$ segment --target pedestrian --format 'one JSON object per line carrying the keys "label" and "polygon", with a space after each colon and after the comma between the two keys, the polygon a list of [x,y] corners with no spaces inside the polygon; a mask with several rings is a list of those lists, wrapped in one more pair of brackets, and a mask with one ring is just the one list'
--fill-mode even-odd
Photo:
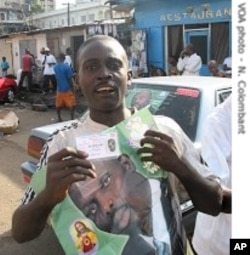
{"label": "pedestrian", "polygon": [[225,58],[223,62],[223,69],[225,73],[226,77],[227,77],[231,78],[232,76],[232,60],[231,56],[229,56]]}
{"label": "pedestrian", "polygon": [[33,58],[30,53],[30,50],[26,48],[25,50],[25,54],[22,57],[22,68],[21,75],[18,86],[19,90],[23,90],[23,82],[25,77],[27,77],[28,81],[28,90],[30,91],[32,88],[32,68],[34,64]]}
{"label": "pedestrian", "polygon": [[72,52],[70,48],[67,48],[66,51],[65,55],[65,59],[64,63],[68,64],[74,73],[73,61],[72,63],[72,57],[71,59]]}
{"label": "pedestrian", "polygon": [[62,121],[61,113],[61,109],[64,107],[68,108],[70,111],[70,117],[73,121],[74,117],[74,111],[76,102],[75,100],[75,96],[73,92],[74,88],[73,87],[74,83],[72,70],[68,64],[65,64],[65,54],[61,53],[60,55],[59,53],[59,61],[54,67],[55,74],[57,83],[56,102],[56,107],[58,119],[58,123]]}
{"label": "pedestrian", "polygon": [[[70,127],[66,127],[62,130],[54,133],[48,140],[43,150],[37,171],[43,171],[45,166],[47,171],[45,187],[38,194],[32,188],[28,186],[21,204],[13,214],[12,225],[12,233],[15,240],[22,242],[34,239],[41,233],[52,210],[65,199],[71,184],[81,185],[86,188],[85,196],[90,191],[84,182],[90,178],[98,184],[98,188],[107,189],[114,176],[110,173],[109,168],[103,167],[103,176],[97,176],[94,163],[88,159],[87,151],[77,151],[76,138],[80,136],[100,133],[121,122],[132,117],[136,112],[136,108],[126,108],[125,98],[128,80],[132,79],[128,73],[128,62],[125,50],[117,40],[111,37],[103,35],[98,35],[90,38],[79,48],[77,64],[78,68],[77,81],[85,97],[89,112],[84,119],[79,120]],[[219,181],[203,163],[199,154],[192,143],[175,121],[167,117],[159,116],[153,116],[159,128],[159,131],[147,130],[142,137],[137,155],[142,164],[149,165],[154,164],[167,172],[168,177],[164,179],[150,179],[152,191],[152,203],[148,204],[146,211],[152,211],[152,238],[143,239],[140,255],[151,254],[189,254],[188,243],[182,223],[179,202],[173,182],[176,182],[175,175],[179,178],[187,190],[196,208],[200,211],[214,215],[227,209],[223,207],[228,198],[220,186]],[[128,206],[119,208],[110,197],[107,205],[102,209],[102,214],[110,224],[113,220],[122,228],[128,223],[131,213]],[[98,220],[97,216],[100,204],[95,200],[86,207],[87,213],[91,222]],[[106,253],[100,250],[100,254],[125,254],[122,249],[116,252],[111,249],[118,249],[113,245],[108,246],[105,241],[105,247],[109,246],[110,252]],[[143,252],[145,240],[153,252],[148,253]],[[116,231],[113,225],[108,225],[105,232]],[[59,219],[64,212],[55,215]],[[167,244],[170,244],[168,253],[166,253]],[[128,240],[129,236],[119,236]],[[119,210],[117,218],[113,215]],[[123,214],[122,221],[117,220]],[[124,142],[124,146],[128,146],[128,142]],[[128,195],[133,197],[133,191]],[[123,166],[128,167],[126,161]],[[116,235],[120,233],[118,228]],[[147,168],[150,173],[151,168]],[[123,200],[123,195],[119,200]]]}
{"label": "pedestrian", "polygon": [[168,75],[171,76],[180,75],[180,73],[177,68],[178,57],[177,57],[173,55],[171,55],[170,57],[169,55],[168,62]]}
{"label": "pedestrian", "polygon": [[208,68],[210,72],[213,75],[211,76],[218,77],[226,77],[224,73],[225,72],[222,72],[219,68],[218,64],[216,60],[210,60],[208,63]]}
{"label": "pedestrian", "polygon": [[42,65],[44,66],[43,75],[43,93],[51,92],[55,92],[56,90],[56,79],[54,69],[55,64],[57,63],[55,57],[50,53],[50,49],[47,47],[45,47],[44,51],[45,53],[42,60]]}
{"label": "pedestrian", "polygon": [[[221,183],[231,190],[231,183],[232,171],[231,167],[232,153],[232,104],[231,106],[232,97],[231,96],[215,108],[208,117],[204,125],[202,136],[202,156],[208,165],[214,172],[217,175],[221,178]],[[220,213],[217,217],[212,217],[202,213],[198,213],[196,220],[195,228],[192,242],[195,250],[200,255],[205,255],[209,254],[218,255],[228,255],[229,251],[231,234],[231,214]]]}
{"label": "pedestrian", "polygon": [[5,56],[2,57],[1,67],[2,73],[2,77],[4,77],[8,74],[8,70],[10,66],[9,65],[8,61],[7,61]]}
{"label": "pedestrian", "polygon": [[181,72],[181,75],[194,75],[199,76],[199,72],[202,66],[202,62],[201,57],[197,54],[193,45],[191,44],[187,44],[184,49],[180,54],[178,61],[177,66],[178,71]]}

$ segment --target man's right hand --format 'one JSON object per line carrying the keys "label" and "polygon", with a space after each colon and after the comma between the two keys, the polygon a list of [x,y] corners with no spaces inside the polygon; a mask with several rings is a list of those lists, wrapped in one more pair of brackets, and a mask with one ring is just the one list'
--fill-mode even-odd
{"label": "man's right hand", "polygon": [[63,149],[52,155],[48,158],[47,169],[46,186],[43,192],[53,206],[61,202],[65,197],[67,193],[68,188],[72,183],[84,180],[88,177],[94,178],[96,177],[94,165],[88,160],[87,161],[88,154],[84,152],[79,151],[71,147],[67,147]]}

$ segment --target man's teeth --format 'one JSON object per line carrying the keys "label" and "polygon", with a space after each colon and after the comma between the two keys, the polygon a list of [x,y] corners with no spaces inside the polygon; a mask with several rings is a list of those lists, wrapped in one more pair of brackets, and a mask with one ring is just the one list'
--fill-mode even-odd
{"label": "man's teeth", "polygon": [[113,91],[113,89],[109,87],[104,87],[100,88],[97,90],[98,92],[109,91]]}

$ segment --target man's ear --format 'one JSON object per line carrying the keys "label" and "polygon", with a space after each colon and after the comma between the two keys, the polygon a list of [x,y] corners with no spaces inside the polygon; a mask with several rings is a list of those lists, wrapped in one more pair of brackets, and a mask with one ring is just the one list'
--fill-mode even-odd
{"label": "man's ear", "polygon": [[119,156],[118,160],[119,160],[121,165],[128,171],[133,172],[137,169],[136,168],[134,164],[130,158],[127,156],[129,155],[123,154]]}
{"label": "man's ear", "polygon": [[131,84],[132,78],[132,70],[128,70],[127,74],[128,86],[132,85]]}

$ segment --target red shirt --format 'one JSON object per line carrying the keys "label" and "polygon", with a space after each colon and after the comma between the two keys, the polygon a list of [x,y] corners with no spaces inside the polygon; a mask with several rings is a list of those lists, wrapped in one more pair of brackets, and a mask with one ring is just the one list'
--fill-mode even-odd
{"label": "red shirt", "polygon": [[30,72],[32,71],[33,59],[29,54],[25,54],[22,58],[22,71],[26,72]]}

